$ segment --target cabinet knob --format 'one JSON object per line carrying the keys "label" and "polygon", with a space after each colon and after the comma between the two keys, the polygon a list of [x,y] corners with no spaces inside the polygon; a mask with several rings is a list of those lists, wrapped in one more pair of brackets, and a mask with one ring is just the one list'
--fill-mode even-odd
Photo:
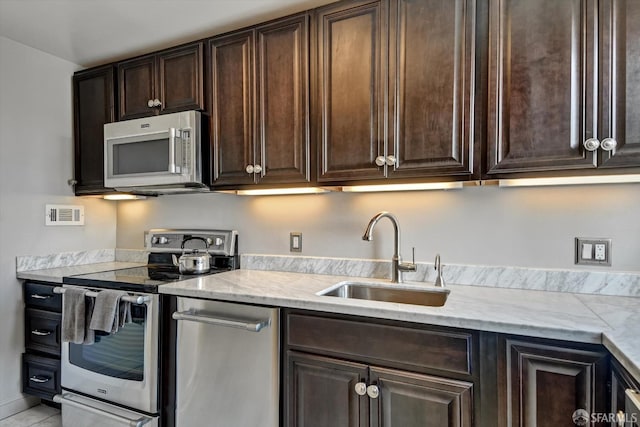
{"label": "cabinet knob", "polygon": [[590,138],[585,141],[584,141],[583,145],[586,150],[591,152],[595,151],[599,148],[600,144],[599,140],[595,138]]}
{"label": "cabinet knob", "polygon": [[254,168],[254,172],[257,173],[261,173],[262,171],[262,166],[260,165],[255,165]]}
{"label": "cabinet knob", "polygon": [[386,157],[386,164],[389,166],[395,166],[397,163],[397,159],[394,155],[390,155]]}
{"label": "cabinet knob", "polygon": [[617,141],[613,138],[605,138],[601,143],[601,148],[606,151],[610,151],[614,150],[617,146]]}
{"label": "cabinet knob", "polygon": [[158,99],[154,99],[153,106],[156,107],[160,107],[162,104],[160,100]]}
{"label": "cabinet knob", "polygon": [[386,161],[384,156],[377,156],[375,160],[375,164],[380,167],[385,165]]}
{"label": "cabinet knob", "polygon": [[153,99],[149,99],[147,104],[149,108],[153,108],[154,106],[154,101]]}
{"label": "cabinet knob", "polygon": [[379,388],[375,385],[369,385],[366,390],[367,394],[370,398],[374,399],[378,398],[379,394]]}
{"label": "cabinet knob", "polygon": [[253,165],[247,165],[245,169],[245,171],[249,174],[255,173],[254,172],[255,170]]}
{"label": "cabinet knob", "polygon": [[363,382],[359,382],[355,384],[355,391],[359,396],[363,396],[367,394],[367,387],[365,383]]}

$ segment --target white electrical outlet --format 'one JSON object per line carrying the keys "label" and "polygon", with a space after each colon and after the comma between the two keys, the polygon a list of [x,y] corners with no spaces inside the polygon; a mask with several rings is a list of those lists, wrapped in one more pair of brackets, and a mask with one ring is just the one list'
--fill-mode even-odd
{"label": "white electrical outlet", "polygon": [[611,266],[611,239],[603,238],[575,238],[575,264],[590,265]]}
{"label": "white electrical outlet", "polygon": [[53,226],[84,225],[84,206],[80,205],[61,205],[45,204],[45,226]]}

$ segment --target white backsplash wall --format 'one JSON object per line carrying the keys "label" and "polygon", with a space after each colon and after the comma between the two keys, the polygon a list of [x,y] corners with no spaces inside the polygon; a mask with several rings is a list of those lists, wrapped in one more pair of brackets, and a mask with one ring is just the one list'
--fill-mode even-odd
{"label": "white backsplash wall", "polygon": [[[374,242],[361,241],[361,237],[370,218],[379,211],[386,210],[396,214],[402,230],[401,252],[404,259],[411,260],[411,248],[415,247],[416,261],[432,262],[436,253],[440,253],[444,264],[535,267],[546,269],[566,269],[640,272],[640,184],[635,184],[522,188],[470,187],[459,190],[362,194],[335,193],[316,195],[284,196],[237,196],[225,194],[203,194],[167,196],[141,201],[118,202],[117,244],[119,248],[143,248],[143,230],[156,227],[236,228],[240,232],[240,253],[281,254],[377,259],[391,258],[393,246],[393,227],[387,219],[381,219],[374,232]],[[574,266],[574,240],[575,236],[612,238],[612,267]],[[293,231],[303,232],[303,252],[299,254],[289,252],[289,233]]]}
{"label": "white backsplash wall", "polygon": [[[0,419],[24,408],[27,403],[21,391],[21,354],[24,350],[24,306],[21,286],[16,277],[16,255],[44,255],[61,252],[108,248],[114,248],[116,243],[116,204],[98,199],[76,198],[66,181],[73,176],[72,74],[77,69],[76,65],[0,36],[0,325]],[[85,226],[45,227],[45,204],[79,204],[85,206]]]}

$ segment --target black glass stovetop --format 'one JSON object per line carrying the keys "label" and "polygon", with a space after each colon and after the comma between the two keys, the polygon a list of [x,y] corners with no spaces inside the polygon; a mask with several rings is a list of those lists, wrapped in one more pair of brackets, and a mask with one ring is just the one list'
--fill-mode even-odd
{"label": "black glass stovetop", "polygon": [[233,260],[228,257],[214,257],[211,262],[212,266],[209,272],[198,274],[181,274],[176,266],[167,263],[149,264],[145,266],[135,267],[70,276],[62,278],[65,284],[140,292],[157,293],[158,286],[169,283],[228,271],[237,267]]}

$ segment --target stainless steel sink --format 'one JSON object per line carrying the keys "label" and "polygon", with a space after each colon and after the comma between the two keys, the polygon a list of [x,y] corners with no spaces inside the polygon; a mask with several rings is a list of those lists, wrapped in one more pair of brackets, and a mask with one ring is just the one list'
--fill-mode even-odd
{"label": "stainless steel sink", "polygon": [[339,283],[329,288],[319,292],[318,295],[336,297],[348,299],[355,299],[398,303],[437,307],[444,305],[451,290],[444,288],[424,288],[415,286],[411,287],[396,284],[388,285],[380,283],[358,282],[352,282],[348,281]]}

